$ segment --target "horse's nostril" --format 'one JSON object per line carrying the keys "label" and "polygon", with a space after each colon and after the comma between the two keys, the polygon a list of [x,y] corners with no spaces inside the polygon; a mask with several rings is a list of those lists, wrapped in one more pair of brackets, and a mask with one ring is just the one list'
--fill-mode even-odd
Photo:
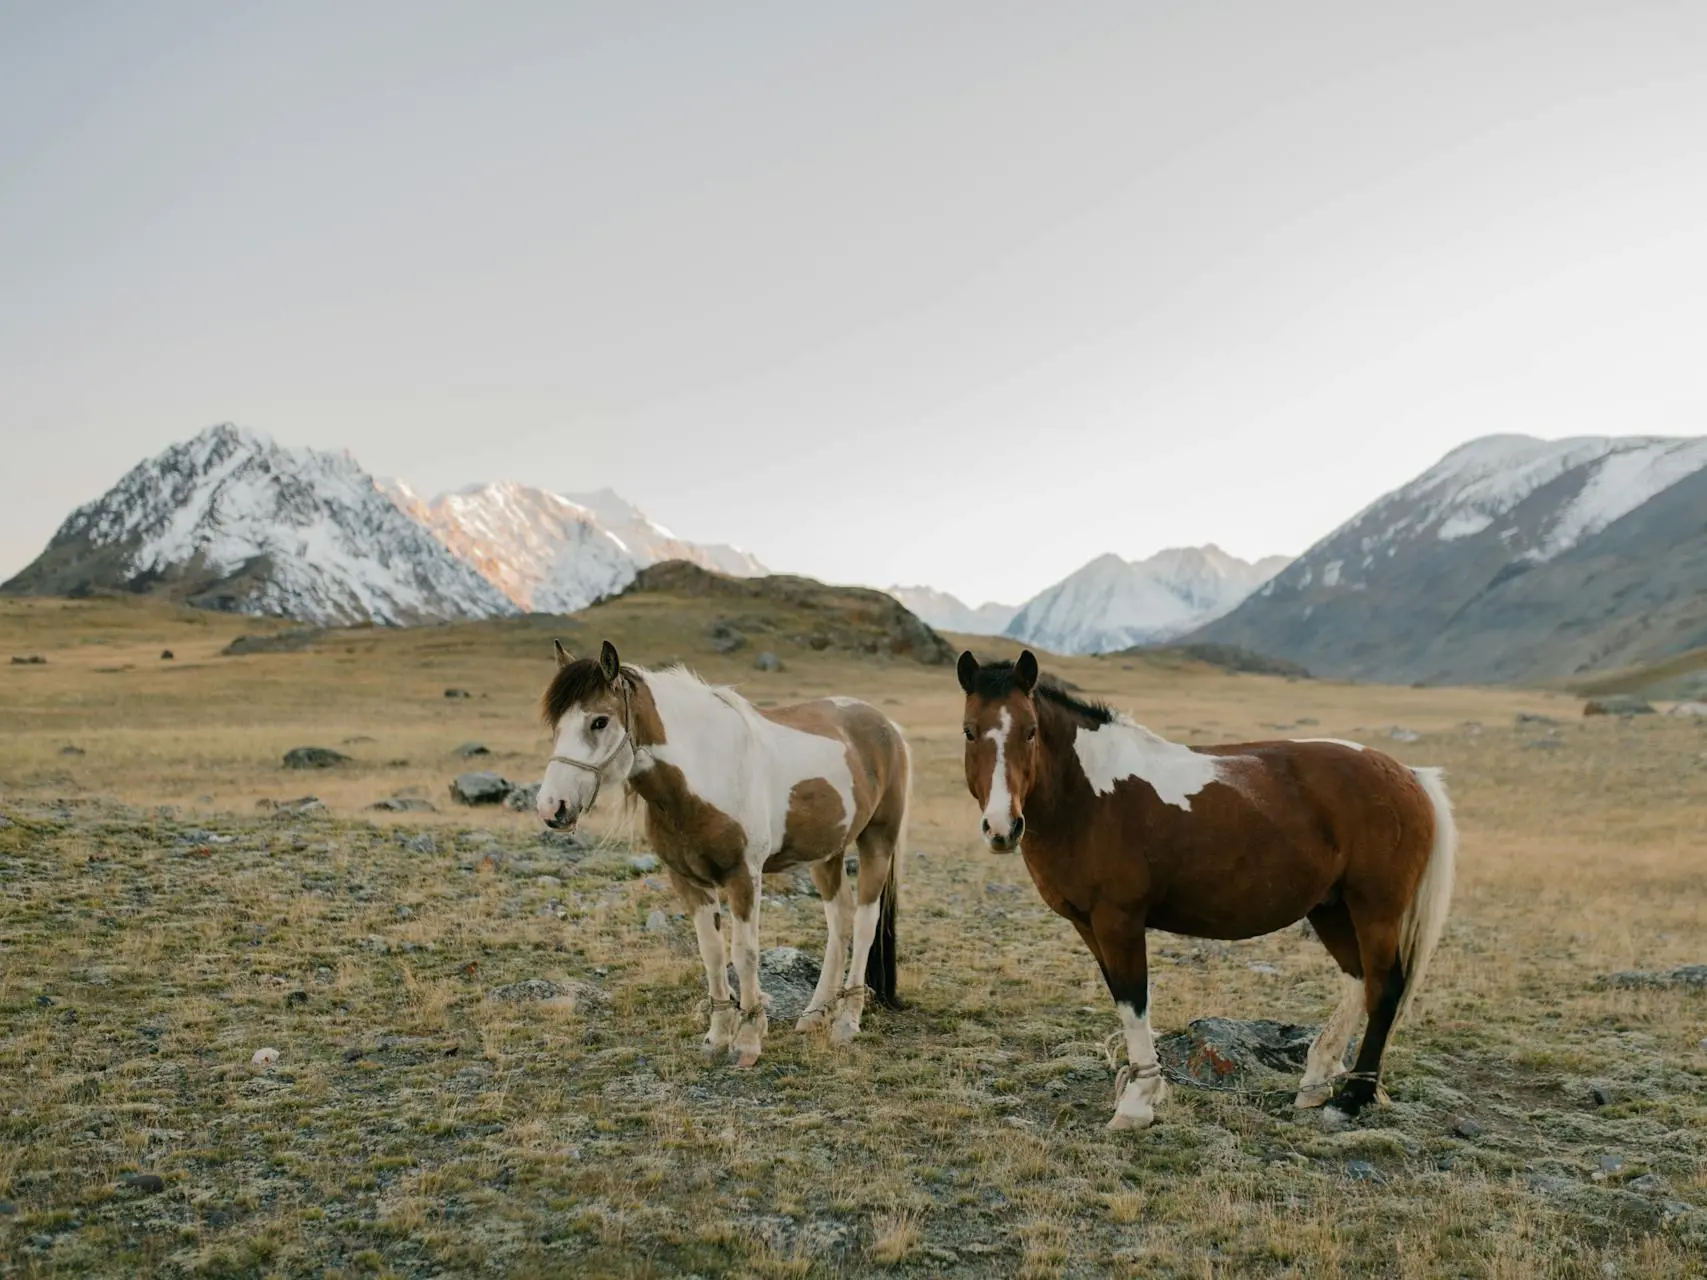
{"label": "horse's nostril", "polygon": [[1023,815],[1014,819],[1010,833],[1009,839],[1010,843],[1017,844],[1023,835],[1025,825]]}
{"label": "horse's nostril", "polygon": [[985,834],[990,834],[991,828],[988,819],[984,819],[981,823],[981,831]]}

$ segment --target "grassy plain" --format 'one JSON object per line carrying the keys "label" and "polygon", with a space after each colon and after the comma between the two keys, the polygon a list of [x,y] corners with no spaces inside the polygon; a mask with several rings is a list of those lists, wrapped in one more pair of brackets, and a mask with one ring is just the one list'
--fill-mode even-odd
{"label": "grassy plain", "polygon": [[[959,696],[951,669],[809,648],[788,610],[732,656],[710,652],[717,602],[638,597],[564,619],[326,635],[301,652],[221,656],[230,639],[270,625],[128,601],[0,601],[0,656],[42,654],[46,663],[0,668],[0,1270],[17,1274],[393,1275],[1678,1276],[1703,1274],[1707,1229],[1707,992],[1603,987],[1597,974],[1707,962],[1707,727],[1664,717],[1584,721],[1567,695],[1502,690],[1385,688],[1243,675],[1139,659],[1071,659],[1045,665],[1178,740],[1349,735],[1448,771],[1464,838],[1455,912],[1418,1013],[1389,1053],[1390,1102],[1349,1133],[1327,1133],[1280,1101],[1177,1090],[1150,1132],[1109,1135],[1113,1077],[1100,1047],[1116,1024],[1089,957],[1035,898],[1020,862],[983,853],[959,771]],[[658,877],[635,871],[615,807],[580,850],[541,842],[532,816],[452,807],[446,784],[468,766],[535,780],[547,745],[535,711],[555,634],[589,651],[607,634],[635,662],[677,657],[767,703],[835,690],[876,701],[910,732],[919,766],[901,933],[905,1011],[869,1013],[865,1038],[845,1053],[777,1023],[758,1069],[742,1074],[700,1059],[704,985],[690,930]],[[1320,946],[1292,931],[1231,946],[1155,935],[1155,1021],[1162,1032],[1210,1014],[1319,1023],[1338,986]],[[779,879],[764,903],[763,942],[822,950],[817,901]],[[284,750],[327,745],[354,758],[332,771],[285,772]],[[439,805],[436,814],[374,815],[366,805],[411,790]],[[256,808],[308,793],[330,811],[304,817]],[[494,753],[470,765],[452,751],[470,739]],[[764,648],[782,655],[781,673],[752,669]]]}

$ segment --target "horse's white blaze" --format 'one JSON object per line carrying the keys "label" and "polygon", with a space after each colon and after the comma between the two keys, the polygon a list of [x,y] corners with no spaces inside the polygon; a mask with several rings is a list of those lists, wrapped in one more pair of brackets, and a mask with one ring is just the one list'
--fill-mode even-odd
{"label": "horse's white blaze", "polygon": [[[601,767],[607,783],[620,782],[632,754],[622,748],[623,728],[613,719],[598,733],[589,733],[590,716],[578,712],[564,717],[553,744],[552,754]],[[578,815],[594,796],[601,781],[594,773],[553,760],[548,762],[536,800],[536,809],[542,820],[550,821],[561,802]]]}
{"label": "horse's white blaze", "polygon": [[985,736],[995,743],[995,757],[989,796],[983,815],[989,833],[1006,838],[1010,830],[1013,817],[1005,760],[1005,749],[1012,726],[1011,712],[1005,707],[1000,710],[999,724],[986,732]]}
{"label": "horse's white blaze", "polygon": [[1078,727],[1073,746],[1084,774],[1096,795],[1111,794],[1120,780],[1135,778],[1148,783],[1162,802],[1190,811],[1190,799],[1214,781],[1229,781],[1225,758],[1203,754],[1169,741],[1122,716],[1111,723],[1094,728]]}
{"label": "horse's white blaze", "polygon": [[1361,752],[1366,750],[1365,745],[1353,741],[1334,738],[1299,738],[1290,740],[1297,743],[1305,743],[1328,744],[1341,746]]}

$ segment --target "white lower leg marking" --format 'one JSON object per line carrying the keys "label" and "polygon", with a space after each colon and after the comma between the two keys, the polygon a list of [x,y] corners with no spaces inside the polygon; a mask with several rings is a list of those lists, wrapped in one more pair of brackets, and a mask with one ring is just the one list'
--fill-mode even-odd
{"label": "white lower leg marking", "polygon": [[1166,1096],[1166,1085],[1161,1076],[1147,1009],[1140,1015],[1130,1003],[1118,1001],[1117,1008],[1126,1037],[1128,1056],[1127,1082],[1117,1102],[1115,1114],[1110,1123],[1111,1128],[1144,1128],[1154,1121],[1154,1108]]}
{"label": "white lower leg marking", "polygon": [[1364,1003],[1365,995],[1362,981],[1348,976],[1343,979],[1342,998],[1311,1046],[1307,1058],[1306,1071],[1300,1085],[1300,1102],[1307,1101],[1305,1095],[1325,1085],[1343,1071],[1342,1060],[1347,1046],[1360,1025],[1365,1012]]}
{"label": "white lower leg marking", "polygon": [[845,881],[835,897],[824,901],[827,939],[824,959],[819,980],[806,1012],[810,1014],[833,1006],[838,988],[837,982],[847,958],[852,913],[851,886]]}
{"label": "white lower leg marking", "polygon": [[865,975],[867,962],[879,920],[880,903],[859,904],[855,912],[853,945],[846,979],[843,989],[847,994],[839,1003],[833,1038],[839,1042],[846,1042],[859,1031],[865,996]]}

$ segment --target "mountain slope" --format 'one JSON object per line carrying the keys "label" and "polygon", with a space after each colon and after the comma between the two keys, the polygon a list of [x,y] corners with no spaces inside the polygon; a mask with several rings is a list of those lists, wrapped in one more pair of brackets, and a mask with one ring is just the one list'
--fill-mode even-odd
{"label": "mountain slope", "polygon": [[939,630],[976,635],[1001,635],[1019,611],[1019,607],[987,602],[973,609],[953,595],[927,586],[891,586],[887,592],[930,626]]}
{"label": "mountain slope", "polygon": [[105,496],[71,513],[40,557],[0,589],[13,594],[84,594],[98,589],[155,592],[199,606],[233,612],[288,616],[326,625],[366,622],[404,624],[513,613],[510,602],[377,491],[372,478],[347,455],[283,448],[264,435],[222,423],[137,465]]}
{"label": "mountain slope", "polygon": [[677,558],[731,576],[755,576],[767,571],[755,558],[733,547],[700,545],[682,540],[608,489],[570,497],[506,481],[480,485],[425,501],[403,481],[380,481],[380,488],[397,506],[429,530],[455,556],[476,570],[516,605],[528,611],[569,613],[627,587],[641,568]]}
{"label": "mountain slope", "polygon": [[1005,630],[1007,636],[1063,654],[1106,652],[1171,639],[1232,608],[1288,562],[1285,557],[1268,557],[1252,565],[1211,545],[1200,548],[1167,549],[1143,561],[1130,562],[1111,554],[1099,557],[1025,603]]}
{"label": "mountain slope", "polygon": [[1408,484],[1381,498],[1315,546],[1237,609],[1193,633],[1190,639],[1235,644],[1304,663],[1319,674],[1401,681],[1492,681],[1549,679],[1658,658],[1707,641],[1707,439],[1583,438],[1546,442],[1519,435],[1472,440]]}

